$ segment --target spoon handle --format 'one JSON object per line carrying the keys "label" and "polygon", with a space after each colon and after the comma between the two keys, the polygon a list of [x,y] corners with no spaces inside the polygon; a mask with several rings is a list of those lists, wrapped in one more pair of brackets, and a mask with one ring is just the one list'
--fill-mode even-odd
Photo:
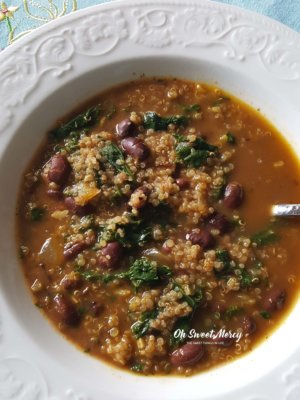
{"label": "spoon handle", "polygon": [[280,204],[272,206],[272,215],[275,216],[282,216],[286,217],[291,216],[300,216],[300,204]]}

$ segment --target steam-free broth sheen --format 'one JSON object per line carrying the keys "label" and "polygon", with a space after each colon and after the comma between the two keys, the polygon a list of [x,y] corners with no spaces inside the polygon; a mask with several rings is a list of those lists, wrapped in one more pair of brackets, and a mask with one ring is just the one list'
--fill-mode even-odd
{"label": "steam-free broth sheen", "polygon": [[277,220],[271,217],[271,205],[279,203],[300,203],[300,178],[298,162],[291,149],[277,131],[256,111],[222,90],[205,84],[170,78],[162,79],[152,78],[133,81],[108,90],[58,123],[51,132],[24,174],[19,198],[17,221],[17,241],[24,273],[36,304],[62,333],[86,352],[139,374],[176,374],[189,375],[211,368],[248,352],[259,343],[263,345],[274,328],[279,325],[297,299],[299,282],[299,222],[295,219]]}

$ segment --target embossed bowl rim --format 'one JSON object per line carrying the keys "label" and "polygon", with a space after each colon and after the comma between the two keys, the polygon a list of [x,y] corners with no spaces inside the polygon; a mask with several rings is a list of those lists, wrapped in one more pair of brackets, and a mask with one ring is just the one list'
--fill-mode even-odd
{"label": "embossed bowl rim", "polygon": [[272,20],[238,8],[208,1],[175,0],[171,1],[129,1],[114,2],[84,9],[48,24],[21,39],[0,54],[0,184],[0,222],[1,265],[0,270],[0,397],[12,399],[50,400],[147,399],[198,400],[202,399],[289,400],[299,398],[300,354],[297,326],[298,304],[271,338],[247,356],[225,366],[189,378],[171,377],[144,377],[113,368],[82,353],[57,333],[33,306],[17,260],[14,225],[16,200],[22,172],[41,141],[44,133],[56,119],[87,98],[107,87],[142,75],[169,75],[215,83],[261,110],[281,131],[300,157],[299,117],[300,113],[300,45],[299,34]]}

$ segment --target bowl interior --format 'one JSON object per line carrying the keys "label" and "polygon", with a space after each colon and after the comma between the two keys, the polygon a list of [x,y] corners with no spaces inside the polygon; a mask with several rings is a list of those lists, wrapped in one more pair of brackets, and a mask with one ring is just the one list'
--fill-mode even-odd
{"label": "bowl interior", "polygon": [[[24,119],[7,145],[0,161],[0,186],[5,189],[0,192],[1,215],[0,236],[2,262],[0,268],[0,285],[5,301],[4,311],[9,314],[11,324],[28,343],[28,354],[33,351],[42,354],[50,367],[64,368],[71,377],[73,371],[88,385],[95,385],[107,381],[103,390],[113,387],[115,395],[131,398],[138,393],[140,399],[160,398],[177,400],[199,398],[199,387],[204,398],[223,393],[246,384],[265,374],[281,362],[298,347],[298,342],[296,326],[300,304],[297,304],[286,320],[264,345],[261,345],[252,352],[236,361],[210,371],[189,378],[189,384],[184,378],[154,377],[140,377],[113,368],[80,352],[54,329],[32,304],[29,292],[24,282],[18,258],[15,236],[15,207],[22,173],[48,130],[56,120],[92,96],[116,84],[138,78],[142,75],[151,76],[173,76],[215,84],[258,109],[278,128],[300,158],[300,137],[296,134],[299,127],[299,116],[292,102],[287,99],[283,100],[275,88],[266,87],[255,79],[214,63],[185,58],[161,57],[147,57],[127,60],[97,68],[69,82],[47,97],[37,106],[28,100],[27,118]],[[276,361],[268,355],[276,351]],[[128,394],[123,394],[125,386]]]}

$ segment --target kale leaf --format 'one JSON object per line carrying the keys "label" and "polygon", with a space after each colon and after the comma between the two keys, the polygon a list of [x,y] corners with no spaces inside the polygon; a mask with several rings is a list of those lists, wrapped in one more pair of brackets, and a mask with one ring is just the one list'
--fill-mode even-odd
{"label": "kale leaf", "polygon": [[226,135],[226,139],[227,143],[232,145],[236,144],[236,138],[231,132],[227,132]]}
{"label": "kale leaf", "polygon": [[240,283],[242,288],[247,288],[251,286],[252,286],[252,280],[253,280],[252,276],[247,270],[243,269],[241,272],[240,279]]}
{"label": "kale leaf", "polygon": [[116,241],[120,242],[124,247],[129,247],[142,246],[153,239],[152,229],[148,221],[141,219],[136,219],[135,217],[131,217],[128,223],[124,224],[121,223],[117,224],[115,232],[111,230],[104,225],[98,226],[98,242],[102,239],[107,242]]}
{"label": "kale leaf", "polygon": [[93,282],[100,281],[102,277],[98,272],[92,270],[88,270],[81,267],[77,267],[79,268],[75,268],[75,272],[77,272],[83,278],[88,281]]}
{"label": "kale leaf", "polygon": [[111,142],[110,142],[101,150],[101,154],[112,167],[118,172],[124,172],[133,179],[133,174],[129,167],[126,163],[125,160],[125,156],[122,150],[115,144]]}
{"label": "kale leaf", "polygon": [[257,245],[259,247],[267,245],[273,243],[273,242],[278,240],[278,235],[271,229],[267,229],[256,234],[251,237],[251,241]]}
{"label": "kale leaf", "polygon": [[[82,131],[72,131],[65,140],[65,148],[69,154],[70,153],[71,153],[79,148],[78,143],[80,138],[81,132]],[[85,132],[84,130],[83,132]]]}
{"label": "kale leaf", "polygon": [[137,363],[135,364],[131,367],[131,370],[134,372],[142,372],[144,368],[144,365],[141,363]]}
{"label": "kale leaf", "polygon": [[220,279],[226,279],[232,272],[231,260],[230,255],[228,251],[224,249],[217,249],[216,252],[216,257],[217,261],[222,262],[223,266],[224,267],[220,270],[214,270],[216,277]]}
{"label": "kale leaf", "polygon": [[170,345],[172,346],[176,346],[180,344],[185,342],[187,339],[183,337],[179,336],[180,337],[175,338],[174,334],[178,329],[182,331],[187,335],[190,329],[191,325],[191,317],[190,315],[188,316],[182,317],[177,320],[174,325],[172,335],[170,339]]}
{"label": "kale leaf", "polygon": [[81,130],[87,128],[89,128],[94,125],[97,121],[100,114],[101,108],[99,104],[98,105],[91,107],[68,122],[55,129],[50,132],[50,134],[54,140],[58,141],[62,139],[67,137],[71,132]]}
{"label": "kale leaf", "polygon": [[163,279],[172,276],[172,271],[166,266],[159,266],[154,262],[149,261],[147,258],[143,257],[142,258],[135,260],[128,270],[124,272],[113,274],[109,274],[104,276],[103,281],[106,283],[111,281],[115,279],[128,279],[136,289],[143,285],[153,285],[159,283]]}
{"label": "kale leaf", "polygon": [[215,156],[218,149],[218,147],[210,144],[206,142],[203,138],[197,137],[194,142],[182,141],[177,142],[175,150],[177,157],[185,166],[190,167],[197,168],[205,164],[210,157]]}
{"label": "kale leaf", "polygon": [[162,117],[157,114],[157,113],[150,111],[144,113],[143,122],[143,126],[147,129],[153,129],[154,131],[165,130],[167,129],[169,124],[173,124],[176,126],[185,126],[187,123],[187,118],[184,116],[174,116]]}
{"label": "kale leaf", "polygon": [[40,207],[35,206],[30,209],[30,220],[36,222],[36,221],[40,221],[43,217],[45,213],[45,209]]}
{"label": "kale leaf", "polygon": [[230,320],[233,317],[243,312],[244,310],[243,308],[235,305],[234,305],[227,308],[224,313],[224,317],[226,321]]}
{"label": "kale leaf", "polygon": [[216,201],[221,199],[223,197],[226,186],[226,180],[227,179],[223,178],[223,182],[218,185],[211,186],[210,191],[210,198],[212,201]]}
{"label": "kale leaf", "polygon": [[122,242],[126,245],[137,246],[141,246],[150,241],[153,239],[153,231],[151,227],[147,223],[142,220],[133,220],[128,224],[124,226],[124,237],[117,237],[117,241],[118,240]]}
{"label": "kale leaf", "polygon": [[260,314],[262,317],[262,318],[266,319],[270,319],[271,315],[269,312],[265,311],[261,311]]}
{"label": "kale leaf", "polygon": [[184,112],[187,113],[194,113],[199,112],[201,111],[201,107],[200,104],[190,104],[192,105],[187,105],[183,107]]}
{"label": "kale leaf", "polygon": [[153,309],[153,310],[143,312],[141,315],[141,319],[133,324],[131,327],[131,329],[133,333],[137,339],[145,335],[148,331],[150,327],[150,322],[151,320],[156,318],[158,314],[158,310],[157,309]]}
{"label": "kale leaf", "polygon": [[176,283],[174,283],[174,290],[182,293],[182,297],[183,301],[187,302],[188,305],[194,310],[200,305],[204,298],[202,290],[199,286],[192,296],[190,295],[186,295],[184,290],[182,286],[180,284]]}

